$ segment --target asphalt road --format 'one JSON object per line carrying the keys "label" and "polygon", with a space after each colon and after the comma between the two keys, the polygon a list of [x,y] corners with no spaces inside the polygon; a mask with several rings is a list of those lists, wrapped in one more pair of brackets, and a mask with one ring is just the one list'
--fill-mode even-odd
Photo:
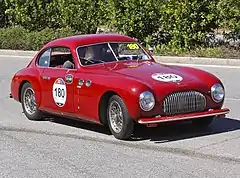
{"label": "asphalt road", "polygon": [[198,67],[211,72],[221,78],[226,87],[226,99],[225,106],[230,108],[231,112],[226,119],[221,119],[214,121],[210,128],[205,130],[193,130],[189,124],[172,124],[164,125],[157,129],[141,128],[137,130],[133,141],[118,141],[106,130],[99,126],[64,119],[56,118],[52,120],[35,122],[27,120],[22,111],[20,104],[9,98],[10,81],[13,74],[28,63],[29,59],[21,59],[14,57],[0,57],[0,150],[0,178],[11,177],[55,177],[57,178],[62,177],[66,178],[71,177],[175,177],[188,177],[192,178],[197,177],[232,177],[230,178],[240,177],[240,112],[239,108],[240,104],[240,68]]}

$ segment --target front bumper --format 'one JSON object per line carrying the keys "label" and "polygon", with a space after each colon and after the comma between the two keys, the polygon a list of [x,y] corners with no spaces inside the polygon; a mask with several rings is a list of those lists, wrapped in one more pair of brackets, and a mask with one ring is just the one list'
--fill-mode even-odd
{"label": "front bumper", "polygon": [[213,116],[225,116],[225,114],[227,114],[231,111],[227,108],[223,108],[225,109],[218,109],[201,112],[192,113],[188,114],[184,114],[172,116],[165,116],[163,117],[159,116],[152,118],[140,118],[138,121],[139,124],[156,124],[164,122],[169,122],[173,121],[186,120],[199,118]]}

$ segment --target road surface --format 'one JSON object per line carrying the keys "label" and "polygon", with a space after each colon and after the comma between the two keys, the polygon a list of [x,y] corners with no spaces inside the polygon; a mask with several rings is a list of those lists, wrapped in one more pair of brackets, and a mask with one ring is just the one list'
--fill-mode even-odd
{"label": "road surface", "polygon": [[224,106],[230,108],[231,112],[226,119],[221,119],[214,121],[210,128],[203,130],[193,130],[189,124],[168,124],[156,129],[144,128],[138,128],[133,141],[120,141],[115,139],[108,131],[97,125],[83,123],[65,119],[57,118],[45,121],[29,121],[22,112],[21,105],[8,97],[10,89],[10,81],[13,74],[22,67],[26,66],[31,58],[22,58],[8,56],[0,57],[0,153],[0,178],[15,177],[19,178],[32,177],[54,177],[58,178],[79,177],[158,177],[187,177],[191,178],[198,177],[202,178],[229,177],[234,178],[240,177],[240,83],[240,67],[193,66],[210,72],[221,78],[226,88],[226,100]]}

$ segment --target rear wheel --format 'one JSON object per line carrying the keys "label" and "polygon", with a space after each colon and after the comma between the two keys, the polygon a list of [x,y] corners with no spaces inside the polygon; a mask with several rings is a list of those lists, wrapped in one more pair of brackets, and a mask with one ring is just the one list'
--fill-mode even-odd
{"label": "rear wheel", "polygon": [[128,112],[128,111],[124,102],[119,96],[115,95],[111,97],[108,104],[107,112],[108,124],[111,132],[114,136],[115,138],[123,140],[126,140],[130,138],[134,128],[134,123]]}
{"label": "rear wheel", "polygon": [[208,127],[212,122],[215,117],[214,116],[212,117],[206,117],[192,120],[192,124],[197,127]]}
{"label": "rear wheel", "polygon": [[29,120],[42,120],[43,118],[43,114],[38,108],[35,99],[35,94],[33,89],[30,83],[25,83],[22,88],[21,93],[21,102],[23,110],[24,113]]}

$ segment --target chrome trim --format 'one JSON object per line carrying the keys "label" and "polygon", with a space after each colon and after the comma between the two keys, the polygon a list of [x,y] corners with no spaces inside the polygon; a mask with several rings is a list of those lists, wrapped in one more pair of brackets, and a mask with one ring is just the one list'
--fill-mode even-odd
{"label": "chrome trim", "polygon": [[[152,92],[148,91],[146,91],[142,92],[139,96],[139,103],[140,107],[143,111],[147,112],[153,109],[156,103],[156,102],[155,98]],[[152,107],[148,109],[145,109],[142,107],[141,100],[142,95],[144,97],[143,95],[147,93],[151,95],[152,95],[154,101],[153,102],[153,106]]]}
{"label": "chrome trim", "polygon": [[87,86],[85,87],[90,87],[92,83],[92,81],[91,80],[87,80],[85,84]]}
{"label": "chrome trim", "polygon": [[107,43],[109,48],[110,48],[110,49],[116,60],[117,61],[119,61],[111,46],[110,43]]}
{"label": "chrome trim", "polygon": [[181,120],[185,120],[199,118],[213,116],[215,116],[227,114],[230,112],[228,111],[224,111],[222,112],[217,113],[203,114],[205,115],[191,116],[182,117],[171,119],[165,119],[161,120],[149,121],[143,121],[139,120],[138,123],[143,124],[159,123],[166,122],[177,121]]}
{"label": "chrome trim", "polygon": [[50,80],[51,78],[47,76],[42,76],[42,79],[45,80]]}
{"label": "chrome trim", "polygon": [[185,114],[190,113],[203,111],[205,109],[206,105],[206,98],[202,93],[195,91],[183,91],[181,92],[176,92],[169,95],[164,99],[162,107],[164,113],[168,116],[169,116],[177,114]]}
{"label": "chrome trim", "polygon": [[45,67],[41,66],[40,66],[36,64],[37,67],[40,68],[53,69],[57,70],[56,69],[60,70],[73,71],[77,71],[76,67],[75,69],[73,69],[62,68],[56,67],[49,67],[43,66]]}
{"label": "chrome trim", "polygon": [[[221,83],[217,83],[213,85],[212,86],[210,92],[211,93],[211,97],[214,102],[219,103],[223,101],[225,97],[225,90],[223,86],[224,85],[219,84]],[[222,88],[224,92],[223,98],[219,101],[215,99],[213,95],[213,91],[212,91],[214,86],[217,86],[215,85],[220,85]]]}
{"label": "chrome trim", "polygon": [[35,96],[34,90],[30,87],[29,87],[24,91],[23,96],[23,105],[26,113],[30,115],[34,115],[36,113],[37,107]]}
{"label": "chrome trim", "polygon": [[108,112],[109,122],[110,120],[110,125],[114,132],[119,133],[122,131],[124,122],[124,118],[122,109],[120,105],[117,101],[112,101],[109,106]]}
{"label": "chrome trim", "polygon": [[78,84],[78,86],[83,86],[85,81],[83,79],[79,79]]}

